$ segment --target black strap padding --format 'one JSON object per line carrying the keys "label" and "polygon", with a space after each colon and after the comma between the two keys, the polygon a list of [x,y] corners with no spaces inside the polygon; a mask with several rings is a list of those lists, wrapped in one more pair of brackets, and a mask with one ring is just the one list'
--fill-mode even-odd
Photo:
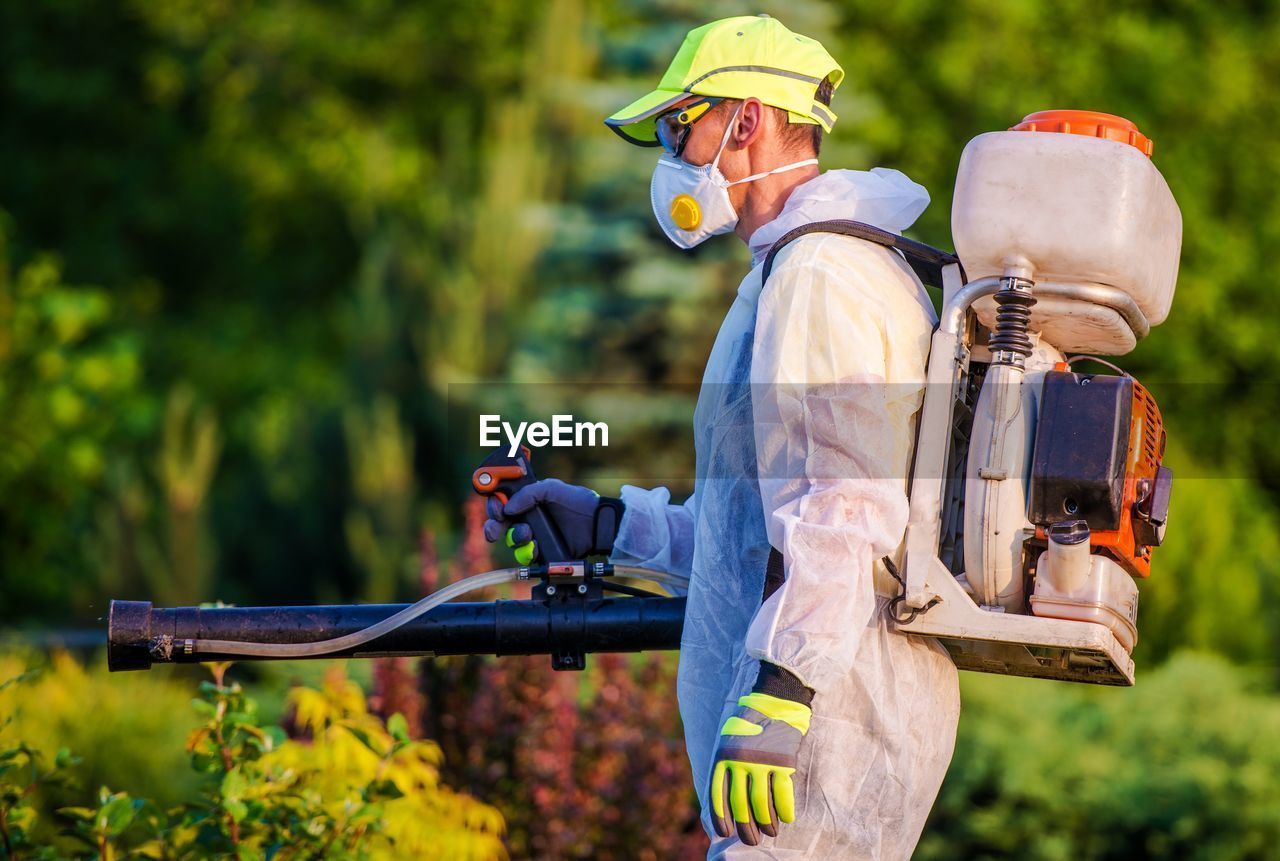
{"label": "black strap padding", "polygon": [[775,592],[781,587],[784,581],[784,559],[782,555],[776,548],[771,547],[766,566],[764,583],[761,600],[762,605]]}
{"label": "black strap padding", "polygon": [[772,245],[764,261],[761,279],[762,286],[768,280],[777,254],[789,243],[802,236],[814,233],[832,233],[861,239],[899,251],[923,283],[942,289],[942,268],[954,264],[959,264],[959,258],[953,254],[865,223],[849,220],[829,220],[804,224],[786,233]]}

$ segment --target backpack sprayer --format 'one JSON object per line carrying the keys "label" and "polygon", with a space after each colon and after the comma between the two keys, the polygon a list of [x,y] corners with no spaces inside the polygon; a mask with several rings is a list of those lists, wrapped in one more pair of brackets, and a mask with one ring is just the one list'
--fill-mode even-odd
{"label": "backpack sprayer", "polygon": [[[1176,281],[1181,238],[1181,216],[1166,183],[1150,161],[1151,143],[1128,120],[1089,111],[1049,111],[1033,114],[1009,131],[984,134],[967,144],[961,159],[951,217],[957,256],[857,222],[807,224],[780,239],[763,265],[766,279],[778,249],[807,232],[839,232],[893,248],[944,296],[939,326],[933,335],[910,489],[910,517],[900,586],[889,608],[896,630],[939,638],[960,669],[1117,685],[1133,684],[1139,578],[1149,576],[1152,549],[1163,541],[1173,475],[1162,463],[1166,434],[1155,399],[1136,379],[1095,355],[1123,355],[1168,315]],[[148,602],[112,601],[109,626],[109,666],[115,670],[148,668],[153,662],[461,654],[550,654],[555,669],[583,669],[587,652],[679,649],[687,583],[681,576],[567,558],[554,522],[537,507],[526,515],[538,549],[533,565],[479,574],[451,585],[412,605],[154,609]],[[496,451],[472,474],[475,492],[505,498],[535,479],[527,448],[512,456]],[[514,580],[537,580],[530,600],[446,603],[470,591]],[[618,576],[655,583],[669,598],[616,581]],[[1076,368],[1086,360],[1115,373],[1087,373]]]}
{"label": "backpack sprayer", "polygon": [[[1161,464],[1167,438],[1156,402],[1140,383],[1108,362],[1063,352],[1125,353],[1166,317],[1174,294],[1181,241],[1181,216],[1169,188],[1150,160],[1152,143],[1128,120],[1089,111],[1047,111],[1030,115],[1011,130],[981,135],[969,143],[961,157],[952,212],[953,241],[971,280],[965,285],[954,268],[943,269],[943,311],[932,344],[912,485],[903,593],[897,608],[898,630],[938,637],[961,669],[1119,685],[1133,684],[1138,592],[1134,579],[1149,576],[1152,549],[1163,541],[1173,474]],[[1074,367],[1085,359],[1100,362],[1117,374],[1085,374]]]}

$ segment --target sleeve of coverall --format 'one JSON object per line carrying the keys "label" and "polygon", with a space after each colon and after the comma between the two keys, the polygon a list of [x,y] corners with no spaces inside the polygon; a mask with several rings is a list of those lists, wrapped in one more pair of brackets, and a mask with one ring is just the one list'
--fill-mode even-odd
{"label": "sleeve of coverall", "polygon": [[664,487],[644,489],[624,484],[621,495],[625,508],[610,558],[614,564],[627,565],[690,576],[693,558],[695,501],[693,495],[682,505],[670,505],[670,491]]}
{"label": "sleeve of coverall", "polygon": [[886,330],[875,287],[853,267],[826,268],[820,260],[779,266],[761,297],[753,352],[752,393],[761,492],[770,543],[784,554],[784,584],[758,609],[747,635],[746,648],[752,656],[788,669],[804,684],[820,692],[829,681],[847,675],[853,666],[860,637],[876,609],[872,562],[895,549],[904,534],[909,512],[901,468],[893,465],[893,425],[888,414],[891,395],[886,384]]}

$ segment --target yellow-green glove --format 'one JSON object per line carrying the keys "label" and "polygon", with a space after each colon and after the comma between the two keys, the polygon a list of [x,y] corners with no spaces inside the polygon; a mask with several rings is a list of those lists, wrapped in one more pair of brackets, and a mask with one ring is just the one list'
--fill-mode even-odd
{"label": "yellow-green glove", "polygon": [[734,826],[743,844],[758,845],[761,834],[776,836],[779,823],[794,822],[795,810],[793,779],[801,740],[809,728],[812,713],[809,707],[801,703],[767,694],[755,692],[739,698],[736,712],[724,723],[715,755],[710,792],[715,830],[722,837],[732,836]]}

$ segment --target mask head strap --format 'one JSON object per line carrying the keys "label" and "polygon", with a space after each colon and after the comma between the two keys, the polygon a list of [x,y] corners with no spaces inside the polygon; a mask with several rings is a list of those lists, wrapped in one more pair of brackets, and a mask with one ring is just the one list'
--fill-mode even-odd
{"label": "mask head strap", "polygon": [[743,103],[739,102],[723,134],[721,143],[716,155],[711,165],[718,170],[718,164],[737,119]]}

